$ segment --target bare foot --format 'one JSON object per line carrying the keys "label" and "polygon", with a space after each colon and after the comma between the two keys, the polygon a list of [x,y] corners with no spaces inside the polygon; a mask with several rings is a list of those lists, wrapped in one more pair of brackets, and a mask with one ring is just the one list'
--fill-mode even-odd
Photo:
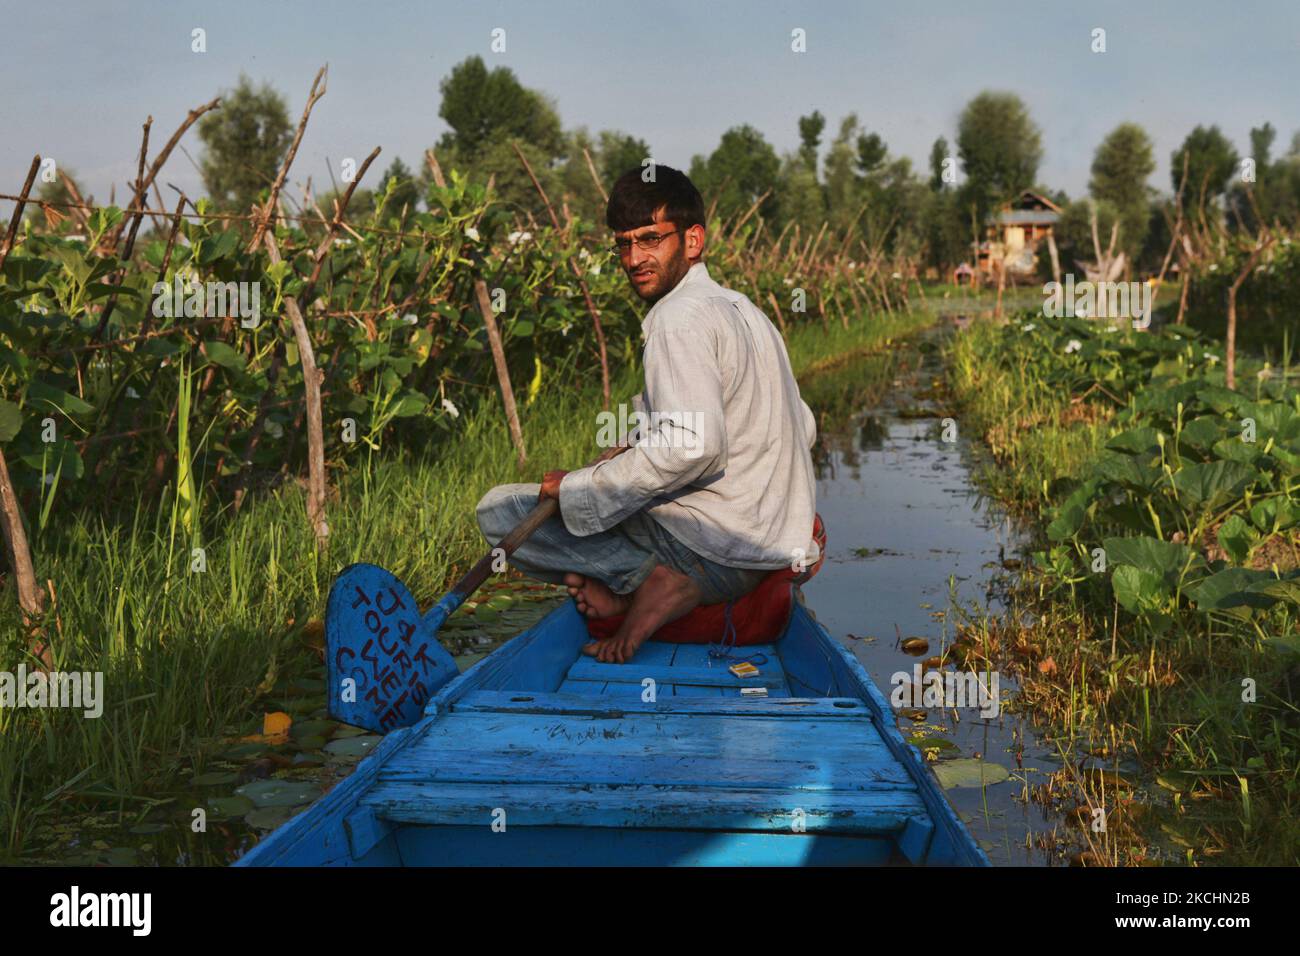
{"label": "bare foot", "polygon": [[583,647],[583,652],[603,662],[624,663],[631,660],[638,650],[660,627],[686,614],[700,603],[701,593],[699,587],[685,575],[663,565],[658,565],[642,585],[634,592],[626,617],[615,634],[607,640],[589,643]]}
{"label": "bare foot", "polygon": [[564,578],[569,594],[574,597],[579,612],[589,618],[602,618],[620,615],[626,612],[632,603],[632,595],[620,595],[611,591],[603,582],[574,573],[567,573]]}

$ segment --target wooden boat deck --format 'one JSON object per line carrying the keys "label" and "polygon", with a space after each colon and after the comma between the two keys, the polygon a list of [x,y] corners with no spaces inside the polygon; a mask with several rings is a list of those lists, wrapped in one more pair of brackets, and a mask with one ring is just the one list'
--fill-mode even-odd
{"label": "wooden boat deck", "polygon": [[[719,661],[710,666],[704,646],[647,644],[633,668],[582,657],[573,663],[556,693],[471,690],[382,768],[363,803],[384,819],[428,826],[481,825],[497,806],[506,809],[509,825],[740,829],[790,832],[797,813],[808,832],[875,834],[901,831],[909,819],[927,814],[913,779],[891,754],[864,702],[850,698],[792,698],[775,648],[750,648],[768,655],[759,677],[741,681]],[[744,686],[768,686],[769,698],[741,697]],[[644,679],[656,681],[656,703],[642,702]]]}
{"label": "wooden boat deck", "polygon": [[[579,653],[588,638],[584,621],[570,602],[442,688],[416,725],[391,732],[353,774],[247,854],[239,866],[592,865],[989,865],[936,786],[919,753],[902,738],[888,703],[858,662],[799,604],[779,644],[744,651],[767,655],[756,678],[738,679],[703,646],[647,643],[629,664],[603,664]],[[769,697],[741,696],[741,686],[766,685]]]}

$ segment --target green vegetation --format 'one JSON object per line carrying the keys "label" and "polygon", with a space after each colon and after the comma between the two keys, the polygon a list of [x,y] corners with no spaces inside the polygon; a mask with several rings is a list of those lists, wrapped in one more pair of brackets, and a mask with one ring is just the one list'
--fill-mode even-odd
{"label": "green vegetation", "polygon": [[[48,856],[61,831],[51,828],[83,814],[129,826],[188,813],[197,804],[186,788],[193,777],[226,769],[220,756],[243,736],[257,732],[287,681],[317,679],[322,668],[310,642],[319,636],[319,618],[330,583],[343,566],[359,559],[383,565],[406,581],[421,604],[431,603],[477,557],[483,546],[472,516],[476,500],[493,483],[535,479],[549,467],[575,467],[590,457],[601,395],[598,375],[574,374],[562,354],[551,356],[521,420],[531,463],[518,470],[498,400],[489,392],[430,432],[425,445],[388,434],[381,447],[331,455],[333,491],[328,549],[319,551],[303,518],[305,497],[297,482],[279,483],[237,512],[209,491],[202,518],[206,573],[187,573],[189,561],[172,535],[173,514],[186,503],[169,490],[151,503],[136,493],[124,513],[68,505],[45,512],[35,543],[40,579],[57,583],[47,626],[55,669],[105,672],[106,700],[103,718],[85,721],[78,713],[54,709],[0,710],[0,827],[6,851],[16,860],[35,848]],[[803,374],[829,355],[868,352],[930,320],[924,313],[886,313],[845,324],[803,324],[789,332],[789,349],[796,372]],[[217,473],[203,462],[228,415],[228,401],[191,411],[195,485],[202,489]],[[33,660],[21,639],[20,612],[11,598],[4,607],[3,670]],[[613,401],[627,400],[640,378],[634,351],[613,376]],[[205,240],[196,231],[196,257],[202,259]],[[378,441],[385,429],[362,430]],[[192,379],[205,367],[196,359]]]}
{"label": "green vegetation", "polygon": [[[1103,861],[1126,863],[1174,854],[1191,862],[1294,863],[1300,860],[1300,718],[1293,691],[1300,651],[1300,391],[1288,383],[1289,369],[1242,361],[1237,391],[1223,387],[1222,346],[1186,326],[1139,334],[1101,322],[1026,316],[1002,326],[981,325],[953,342],[949,380],[967,426],[982,435],[995,460],[981,477],[994,494],[1031,519],[1037,544],[1019,596],[1021,610],[1000,623],[985,622],[970,639],[997,654],[1023,659],[1024,708],[1062,738],[1064,748],[1115,762],[1137,760],[1168,793],[1136,827],[1114,826],[1097,838],[1093,849]],[[1109,779],[1092,788],[1091,804],[1132,810],[1131,785]],[[1139,815],[1127,811],[1115,820],[1131,825]]]}

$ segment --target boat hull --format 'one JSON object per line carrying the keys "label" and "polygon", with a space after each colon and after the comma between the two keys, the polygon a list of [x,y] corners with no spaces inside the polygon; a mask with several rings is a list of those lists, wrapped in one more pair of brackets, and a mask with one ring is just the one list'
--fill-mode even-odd
{"label": "boat hull", "polygon": [[[988,865],[988,861],[949,806],[920,755],[898,732],[889,705],[859,663],[798,603],[779,643],[744,651],[768,655],[757,677],[742,680],[707,655],[707,647],[648,642],[627,665],[603,664],[579,653],[588,638],[584,621],[571,601],[449,683],[430,701],[419,723],[388,735],[348,778],[245,855],[238,866],[587,865]],[[743,686],[765,686],[767,697],[741,696]]]}

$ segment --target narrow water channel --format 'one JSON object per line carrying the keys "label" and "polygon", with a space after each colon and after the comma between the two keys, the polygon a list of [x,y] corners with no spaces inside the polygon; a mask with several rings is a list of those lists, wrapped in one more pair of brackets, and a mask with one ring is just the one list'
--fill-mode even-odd
{"label": "narrow water channel", "polygon": [[[1008,522],[977,494],[970,475],[974,450],[957,427],[954,441],[944,441],[943,414],[932,393],[942,373],[936,354],[938,330],[924,334],[916,347],[897,343],[894,353],[864,357],[802,383],[802,391],[819,418],[817,506],[828,531],[827,562],[804,588],[806,602],[835,638],[850,648],[888,698],[897,673],[914,677],[914,668],[953,643],[955,607],[975,605],[999,611],[997,580],[1019,543]],[[995,865],[1048,865],[1053,858],[1035,845],[1034,836],[1057,827],[1028,795],[1061,765],[1050,746],[1037,742],[1026,720],[1004,711],[996,718],[982,719],[979,710],[928,708],[923,716],[909,702],[898,719],[901,732],[937,757],[940,779],[952,784],[944,792]],[[1015,682],[1000,674],[998,689],[1003,702],[1015,695]],[[929,648],[914,656],[901,649],[905,641],[921,637]]]}

